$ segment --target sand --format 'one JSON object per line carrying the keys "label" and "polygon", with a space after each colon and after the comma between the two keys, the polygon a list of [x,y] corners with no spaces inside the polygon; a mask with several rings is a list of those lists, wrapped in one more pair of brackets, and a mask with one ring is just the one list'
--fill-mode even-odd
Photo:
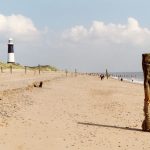
{"label": "sand", "polygon": [[[150,133],[141,131],[141,125],[144,117],[143,116],[144,91],[142,85],[134,84],[111,79],[101,81],[100,78],[83,75],[84,76],[79,75],[76,77],[71,75],[65,76],[65,73],[59,72],[52,72],[48,73],[44,72],[39,75],[38,74],[34,75],[32,72],[27,75],[23,75],[23,73],[19,72],[11,75],[4,75],[0,74],[1,87],[1,91],[5,90],[9,92],[1,93],[0,102],[0,150],[142,150],[142,149],[146,150],[150,149]],[[28,85],[40,80],[45,81],[43,87],[44,88],[35,88],[25,89]],[[17,91],[12,89],[17,88]]]}

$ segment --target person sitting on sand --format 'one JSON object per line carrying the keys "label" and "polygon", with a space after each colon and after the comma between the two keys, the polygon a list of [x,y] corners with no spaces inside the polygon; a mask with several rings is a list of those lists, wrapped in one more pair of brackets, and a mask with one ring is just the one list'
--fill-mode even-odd
{"label": "person sitting on sand", "polygon": [[105,79],[104,78],[104,75],[102,73],[100,76],[101,80]]}

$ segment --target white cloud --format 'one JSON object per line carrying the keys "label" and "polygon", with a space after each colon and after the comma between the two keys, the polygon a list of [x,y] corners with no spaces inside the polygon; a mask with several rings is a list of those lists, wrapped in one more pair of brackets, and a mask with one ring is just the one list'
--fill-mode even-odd
{"label": "white cloud", "polygon": [[93,21],[89,27],[81,25],[75,26],[71,28],[64,31],[62,35],[61,47],[57,47],[62,50],[65,49],[68,53],[68,65],[70,61],[74,66],[77,66],[83,70],[95,70],[97,71],[104,70],[107,68],[113,71],[137,71],[142,69],[141,64],[141,57],[142,53],[149,52],[150,48],[150,28],[142,27],[139,22],[136,18],[129,17],[126,24],[122,24],[106,23],[102,21]]}
{"label": "white cloud", "polygon": [[22,15],[15,15],[5,16],[1,14],[0,15],[0,39],[6,37],[4,38],[12,37],[19,40],[27,40],[27,41],[35,39],[39,36],[39,32],[37,28],[34,25],[31,19],[26,17]]}
{"label": "white cloud", "polygon": [[114,23],[105,24],[104,22],[98,21],[93,21],[92,25],[88,28],[87,28],[83,26],[76,26],[68,30],[63,33],[63,37],[66,41],[69,40],[77,42],[77,41],[81,42],[81,41],[85,42],[87,39],[87,42],[89,42],[88,40],[97,41],[100,43],[106,41],[110,43],[119,44],[124,44],[122,43],[129,44],[140,46],[150,45],[149,43],[150,35],[150,29],[146,28],[142,28],[137,20],[133,18],[128,18],[128,20],[127,24],[121,25],[123,24],[112,24]]}
{"label": "white cloud", "polygon": [[88,33],[86,28],[83,26],[76,26],[72,28],[64,33],[62,34],[64,35],[62,35],[64,39],[66,39],[70,38],[75,41],[78,41],[86,37]]}

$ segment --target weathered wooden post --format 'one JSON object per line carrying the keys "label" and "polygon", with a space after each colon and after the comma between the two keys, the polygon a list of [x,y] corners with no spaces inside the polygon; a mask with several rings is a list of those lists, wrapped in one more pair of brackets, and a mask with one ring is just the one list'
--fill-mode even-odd
{"label": "weathered wooden post", "polygon": [[67,78],[68,71],[67,68],[65,71],[66,75]]}
{"label": "weathered wooden post", "polygon": [[143,54],[142,57],[142,63],[144,78],[144,90],[145,94],[144,105],[144,114],[145,118],[142,124],[142,127],[143,131],[149,131],[150,133],[150,54]]}
{"label": "weathered wooden post", "polygon": [[106,76],[108,80],[109,75],[107,69],[106,70]]}
{"label": "weathered wooden post", "polygon": [[39,71],[39,75],[41,72],[41,67],[42,66],[38,65]]}
{"label": "weathered wooden post", "polygon": [[77,70],[75,68],[75,78],[77,75]]}
{"label": "weathered wooden post", "polygon": [[10,72],[12,75],[12,65],[10,65]]}
{"label": "weathered wooden post", "polygon": [[2,66],[1,67],[1,73],[3,73]]}

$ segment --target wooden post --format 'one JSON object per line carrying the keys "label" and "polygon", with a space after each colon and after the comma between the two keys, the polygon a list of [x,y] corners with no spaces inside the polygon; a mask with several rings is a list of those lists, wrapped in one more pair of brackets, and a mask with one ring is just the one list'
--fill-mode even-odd
{"label": "wooden post", "polygon": [[39,76],[41,72],[41,68],[40,65],[38,65],[39,69]]}
{"label": "wooden post", "polygon": [[68,71],[67,68],[65,71],[66,75],[67,78]]}
{"label": "wooden post", "polygon": [[12,65],[10,65],[10,72],[12,75]]}
{"label": "wooden post", "polygon": [[75,78],[77,75],[77,70],[75,68]]}
{"label": "wooden post", "polygon": [[1,68],[1,73],[3,73],[2,66]]}
{"label": "wooden post", "polygon": [[106,76],[108,80],[109,75],[107,69],[106,70]]}
{"label": "wooden post", "polygon": [[144,105],[144,116],[145,118],[142,124],[142,127],[143,131],[149,131],[150,133],[150,54],[143,54],[142,57],[142,63],[144,78],[144,90],[145,94]]}

